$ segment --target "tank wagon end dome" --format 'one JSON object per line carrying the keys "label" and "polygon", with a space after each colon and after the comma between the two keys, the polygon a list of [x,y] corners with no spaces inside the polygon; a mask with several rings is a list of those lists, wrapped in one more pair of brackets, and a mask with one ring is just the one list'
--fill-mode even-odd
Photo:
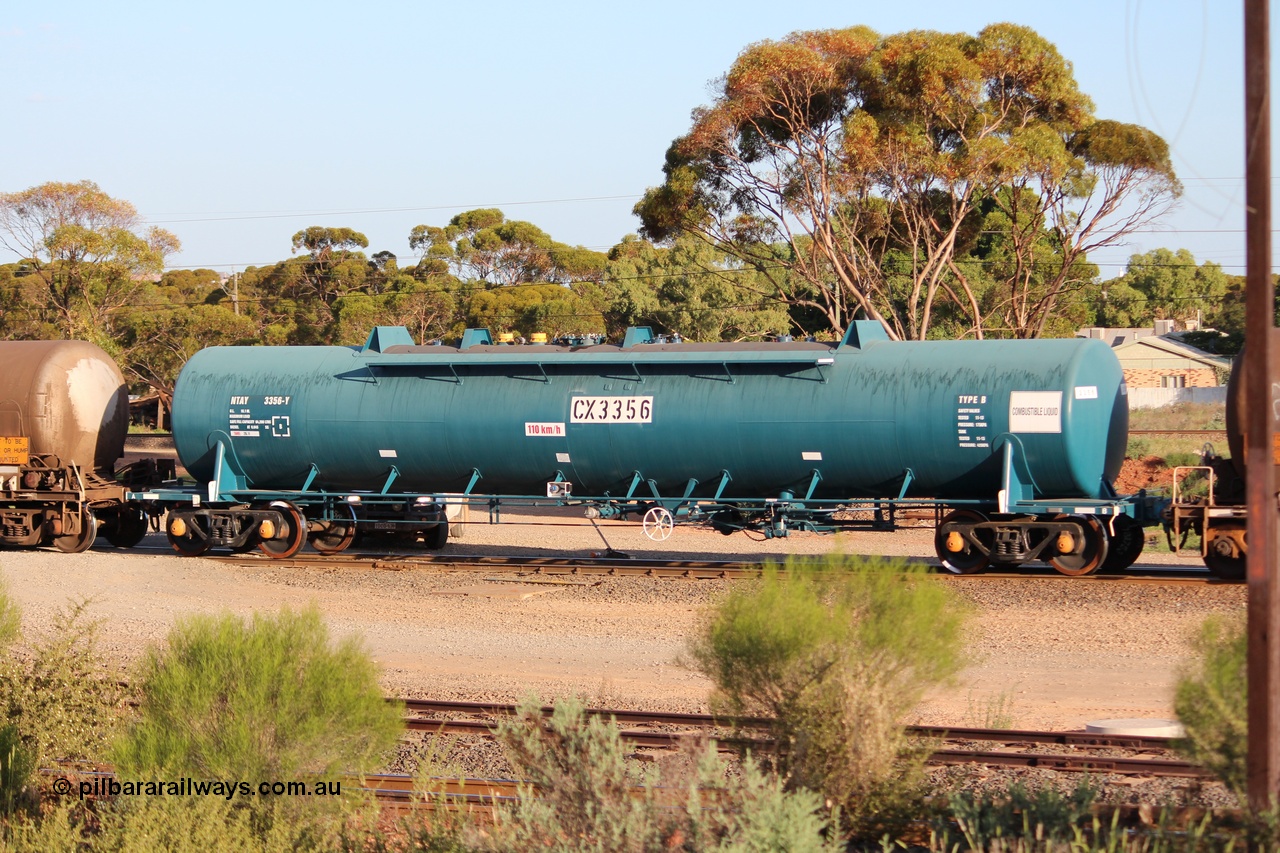
{"label": "tank wagon end dome", "polygon": [[128,427],[128,391],[122,374],[109,355],[91,342],[63,341],[0,341],[0,361],[6,368],[0,379],[0,434],[28,437],[32,454],[55,455],[62,461],[109,472],[122,454]]}

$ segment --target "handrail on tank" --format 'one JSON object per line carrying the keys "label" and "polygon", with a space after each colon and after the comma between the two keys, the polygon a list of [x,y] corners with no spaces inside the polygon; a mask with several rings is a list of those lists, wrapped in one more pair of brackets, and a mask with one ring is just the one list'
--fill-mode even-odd
{"label": "handrail on tank", "polygon": [[1208,506],[1215,506],[1214,490],[1216,479],[1212,466],[1175,466],[1173,474],[1173,501],[1175,505],[1180,504],[1179,495],[1180,484],[1182,479],[1180,472],[1201,470],[1208,472],[1209,487],[1208,492]]}

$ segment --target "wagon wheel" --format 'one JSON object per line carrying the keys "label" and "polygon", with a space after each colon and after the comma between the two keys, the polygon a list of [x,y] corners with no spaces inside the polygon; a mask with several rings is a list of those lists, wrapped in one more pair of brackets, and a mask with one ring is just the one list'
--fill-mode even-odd
{"label": "wagon wheel", "polygon": [[1141,524],[1128,515],[1118,515],[1114,520],[1115,535],[1109,537],[1108,552],[1098,571],[1103,574],[1120,573],[1132,565],[1141,554],[1145,545],[1145,535]]}
{"label": "wagon wheel", "polygon": [[1209,542],[1203,559],[1207,568],[1216,576],[1225,580],[1243,580],[1246,576],[1246,555],[1242,553],[1236,556],[1218,551],[1215,547],[1219,538],[1228,538],[1223,533],[1224,528],[1219,530],[1219,535]]}
{"label": "wagon wheel", "polygon": [[[1077,538],[1076,547],[1069,553],[1061,553],[1047,559],[1048,563],[1061,574],[1074,577],[1095,573],[1107,558],[1108,546],[1106,533],[1101,522],[1095,516],[1082,516],[1060,515],[1053,520],[1073,522],[1077,528],[1074,534]],[[1056,543],[1050,543],[1051,548]]]}
{"label": "wagon wheel", "polygon": [[664,541],[673,533],[674,521],[672,514],[662,506],[653,506],[645,514],[642,521],[643,531],[647,537],[654,541]]}
{"label": "wagon wheel", "polygon": [[146,512],[136,507],[123,505],[115,515],[114,524],[105,532],[105,536],[112,546],[119,548],[131,548],[137,545],[146,535],[148,531],[148,518]]}
{"label": "wagon wheel", "polygon": [[282,516],[281,529],[277,531],[278,536],[270,539],[261,539],[258,544],[259,549],[268,556],[277,559],[286,559],[295,555],[301,548],[306,539],[306,524],[301,512],[295,505],[285,501],[272,501],[268,507],[278,510]]}
{"label": "wagon wheel", "polygon": [[350,517],[312,522],[317,526],[308,535],[308,540],[314,551],[327,556],[342,552],[351,545],[355,537],[357,528],[355,510],[348,504],[344,504],[345,512],[339,509],[336,514],[342,514]]}
{"label": "wagon wheel", "polygon": [[442,513],[442,520],[424,532],[424,547],[429,550],[441,550],[446,546],[449,534],[449,524],[447,518]]}
{"label": "wagon wheel", "polygon": [[[963,537],[953,528],[949,529],[949,525],[958,524],[976,524],[988,520],[981,512],[965,509],[956,509],[945,516],[935,530],[935,551],[943,569],[953,574],[961,575],[977,573],[987,567],[989,563],[988,556]],[[960,543],[950,537],[953,533],[960,537]],[[948,547],[949,542],[955,549]]]}
{"label": "wagon wheel", "polygon": [[53,538],[53,544],[60,551],[71,554],[80,553],[89,549],[96,538],[98,529],[98,521],[92,510],[87,507],[83,507],[79,516],[80,528],[78,532]]}
{"label": "wagon wheel", "polygon": [[179,554],[183,556],[199,556],[207,552],[211,546],[207,532],[201,529],[197,523],[195,516],[187,516],[174,515],[169,518],[166,527],[166,534],[171,547]]}

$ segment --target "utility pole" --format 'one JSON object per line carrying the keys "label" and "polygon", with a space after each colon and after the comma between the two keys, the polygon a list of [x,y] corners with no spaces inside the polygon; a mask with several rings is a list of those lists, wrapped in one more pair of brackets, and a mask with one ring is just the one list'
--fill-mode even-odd
{"label": "utility pole", "polygon": [[1269,0],[1244,0],[1245,51],[1246,245],[1247,250],[1245,392],[1247,414],[1244,422],[1248,551],[1246,562],[1248,589],[1248,736],[1247,779],[1249,806],[1258,812],[1280,802],[1280,581],[1277,577],[1277,502],[1275,484],[1276,418],[1280,405],[1280,386],[1274,392],[1271,375],[1275,289],[1272,283],[1271,228],[1269,69]]}

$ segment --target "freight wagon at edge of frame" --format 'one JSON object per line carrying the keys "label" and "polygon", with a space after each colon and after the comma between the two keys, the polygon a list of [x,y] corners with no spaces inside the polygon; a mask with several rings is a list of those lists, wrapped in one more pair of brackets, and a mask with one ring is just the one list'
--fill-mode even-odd
{"label": "freight wagon at edge of frame", "polygon": [[1158,520],[1151,498],[1118,496],[1112,487],[1127,441],[1126,391],[1120,366],[1105,343],[1087,340],[891,342],[878,324],[859,321],[839,343],[676,344],[634,327],[620,345],[494,345],[487,330],[468,330],[458,346],[417,346],[403,327],[377,327],[360,347],[219,347],[202,350],[187,363],[174,391],[173,426],[177,454],[203,487],[130,492],[128,498],[168,510],[167,535],[179,554],[258,547],[272,556],[291,556],[308,540],[325,554],[345,550],[363,525],[420,524],[430,549],[445,545],[445,506],[463,501],[498,522],[502,506],[549,502],[581,506],[589,518],[639,518],[652,538],[663,538],[681,522],[783,538],[790,530],[894,529],[903,509],[932,509],[938,518],[935,547],[945,569],[961,574],[1044,559],[1065,575],[1121,570],[1138,558],[1144,543],[1142,525]]}
{"label": "freight wagon at edge of frame", "polygon": [[50,544],[67,553],[86,551],[100,534],[117,547],[133,547],[148,533],[147,506],[125,498],[127,490],[155,484],[174,477],[171,460],[142,460],[117,471],[113,467],[122,454],[128,425],[128,394],[122,374],[108,355],[95,345],[81,341],[0,341],[0,546],[29,547]]}

